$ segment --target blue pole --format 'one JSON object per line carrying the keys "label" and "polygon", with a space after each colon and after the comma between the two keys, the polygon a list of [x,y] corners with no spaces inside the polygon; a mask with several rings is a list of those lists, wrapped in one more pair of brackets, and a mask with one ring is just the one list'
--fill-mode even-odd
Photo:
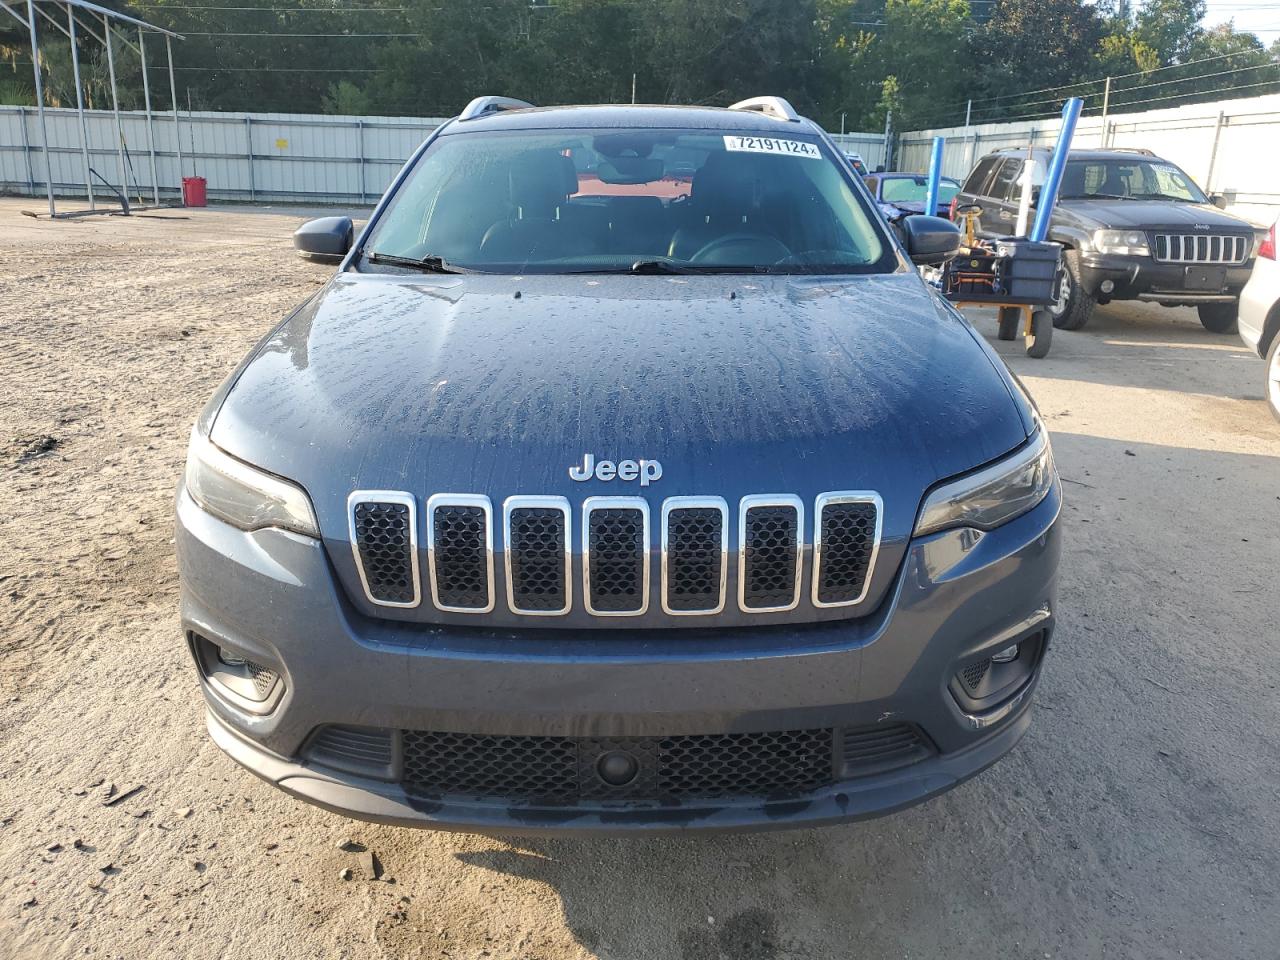
{"label": "blue pole", "polygon": [[1062,124],[1057,144],[1050,160],[1045,182],[1041,190],[1029,239],[1033,241],[1042,242],[1047,238],[1052,211],[1057,199],[1063,176],[1068,153],[1082,108],[1083,102],[1081,98],[1070,98],[1062,109]]}
{"label": "blue pole", "polygon": [[932,145],[932,154],[928,177],[926,201],[924,211],[925,215],[932,216],[936,215],[940,182],[944,143],[944,137],[934,137]]}

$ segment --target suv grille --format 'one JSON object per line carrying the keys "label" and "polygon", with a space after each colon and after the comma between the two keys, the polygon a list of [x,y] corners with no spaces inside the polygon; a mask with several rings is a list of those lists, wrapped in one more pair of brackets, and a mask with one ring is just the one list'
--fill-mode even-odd
{"label": "suv grille", "polygon": [[862,600],[869,587],[869,575],[879,543],[880,506],[879,497],[873,494],[849,494],[819,498],[815,555],[813,601],[816,606],[835,606],[855,604]]}
{"label": "suv grille", "polygon": [[405,494],[371,492],[352,494],[350,501],[350,520],[353,551],[368,598],[375,604],[390,606],[415,606],[419,601],[416,549],[416,512],[412,498]]}
{"label": "suv grille", "polygon": [[555,499],[513,498],[507,505],[506,543],[509,592],[509,606],[517,613],[551,615],[567,613],[570,605],[569,508],[567,501]]}
{"label": "suv grille", "polygon": [[[671,617],[719,615],[726,608],[731,535],[729,505],[720,497],[672,497],[663,502],[658,545],[650,528],[650,507],[643,497],[590,497],[582,505],[582,534],[575,533],[570,502],[563,497],[509,497],[504,506],[501,553],[505,566],[505,610],[520,616],[563,616],[574,610],[573,565],[580,561],[585,613],[600,617],[640,616],[649,610],[653,552],[661,558],[660,609]],[[430,599],[438,610],[467,614],[489,613],[496,607],[495,536],[491,503],[486,496],[438,493],[427,500],[425,530]],[[750,614],[791,611],[799,605],[804,577],[806,517],[803,502],[791,495],[746,496],[739,502],[737,518],[737,608]],[[857,605],[869,594],[884,522],[881,498],[873,492],[831,492],[816,497],[810,598],[815,609]],[[406,492],[360,491],[349,497],[349,522],[353,556],[368,600],[380,606],[415,607],[421,602],[415,498]],[[573,559],[572,536],[580,536],[580,560]]]}
{"label": "suv grille", "polygon": [[1208,263],[1239,264],[1244,262],[1249,252],[1250,245],[1249,238],[1237,235],[1173,234],[1155,234],[1154,259],[1159,262],[1182,263]]}
{"label": "suv grille", "polygon": [[664,507],[664,536],[663,607],[671,614],[714,613],[723,609],[725,586],[725,555],[727,551],[727,506],[723,500],[711,501],[682,498]]}
{"label": "suv grille", "polygon": [[596,498],[594,504],[589,500],[585,510],[585,530],[586,600],[589,612],[599,615],[637,615],[645,612],[648,604],[648,509],[645,501],[628,498]]}
{"label": "suv grille", "polygon": [[437,495],[429,499],[430,527],[428,541],[433,597],[440,609],[462,612],[486,612],[493,609],[491,512],[487,498],[465,496]]}
{"label": "suv grille", "polygon": [[[581,799],[660,802],[700,798],[770,798],[800,795],[834,782],[833,732],[830,728],[771,732],[658,737],[580,738],[539,736],[504,736],[408,731],[403,732],[405,788],[430,796],[455,795],[493,799],[574,803]],[[601,758],[619,752],[635,762],[635,774],[624,783],[606,781],[598,772]]]}
{"label": "suv grille", "polygon": [[798,500],[789,502],[774,498],[746,498],[742,503],[740,574],[741,605],[744,609],[760,611],[792,609],[798,602],[802,519],[802,508]]}

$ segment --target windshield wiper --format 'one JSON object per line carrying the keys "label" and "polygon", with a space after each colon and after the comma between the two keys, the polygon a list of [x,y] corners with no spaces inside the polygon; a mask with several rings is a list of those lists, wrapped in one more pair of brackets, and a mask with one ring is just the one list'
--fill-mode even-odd
{"label": "windshield wiper", "polygon": [[434,255],[429,255],[419,259],[405,257],[377,252],[366,254],[366,259],[372,263],[416,269],[426,273],[449,274],[458,274],[469,272],[464,269],[450,264],[441,257]]}

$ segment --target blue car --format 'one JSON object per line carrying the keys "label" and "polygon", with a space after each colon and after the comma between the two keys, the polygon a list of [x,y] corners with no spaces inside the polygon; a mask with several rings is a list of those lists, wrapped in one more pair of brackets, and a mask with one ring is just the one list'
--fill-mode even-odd
{"label": "blue car", "polygon": [[1056,622],[1061,492],[1046,430],[1025,392],[967,321],[922,280],[915,266],[954,256],[960,238],[952,223],[913,216],[895,237],[825,131],[776,97],[721,108],[616,106],[534,108],[518,101],[483,97],[434,132],[402,169],[358,237],[346,217],[312,221],[294,235],[301,253],[340,262],[329,282],[264,336],[198,415],[175,505],[183,638],[199,678],[212,740],[253,773],[297,797],[352,817],[404,825],[496,833],[665,832],[799,827],[887,814],[956,786],[1002,757],[1023,737]]}
{"label": "blue car", "polygon": [[[925,213],[928,179],[926,175],[895,172],[875,173],[864,178],[864,182],[888,219],[893,223],[903,217]],[[952,178],[940,177],[937,205],[932,215],[949,218],[951,203],[960,189],[960,183]]]}

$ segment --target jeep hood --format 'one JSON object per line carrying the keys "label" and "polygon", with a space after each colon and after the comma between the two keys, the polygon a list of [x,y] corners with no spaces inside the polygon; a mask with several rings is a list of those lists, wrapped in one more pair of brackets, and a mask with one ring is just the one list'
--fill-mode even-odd
{"label": "jeep hood", "polygon": [[[967,325],[912,274],[841,277],[408,275],[339,273],[320,293],[265,339],[227,394],[210,433],[214,443],[242,459],[302,484],[313,499],[326,540],[346,539],[346,497],[356,489],[485,494],[498,506],[511,494],[561,495],[576,505],[591,495],[646,495],[655,510],[670,495],[720,495],[732,504],[748,493],[794,493],[810,504],[823,491],[876,490],[885,498],[885,540],[908,538],[922,494],[931,484],[1004,455],[1026,438],[1031,417],[1001,363]],[[568,471],[589,452],[599,459],[660,460],[664,476],[646,489],[636,481],[572,481]]]}
{"label": "jeep hood", "polygon": [[1156,200],[1113,200],[1076,198],[1060,200],[1057,207],[1082,219],[1097,222],[1101,228],[1155,230],[1168,229],[1195,232],[1197,226],[1204,232],[1252,233],[1254,229],[1248,222],[1224,212],[1209,204],[1195,204]]}

